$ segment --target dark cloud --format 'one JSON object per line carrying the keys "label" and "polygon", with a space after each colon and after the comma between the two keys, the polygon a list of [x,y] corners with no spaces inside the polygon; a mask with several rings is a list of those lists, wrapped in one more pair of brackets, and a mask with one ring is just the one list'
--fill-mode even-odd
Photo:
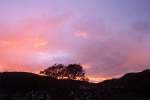
{"label": "dark cloud", "polygon": [[[75,49],[73,54],[75,55],[76,60],[77,60],[82,63],[91,66],[90,69],[88,66],[87,71],[90,74],[96,73],[98,75],[105,77],[122,75],[124,73],[131,71],[135,71],[142,70],[146,68],[150,68],[150,67],[148,67],[150,64],[148,60],[150,56],[148,53],[149,49],[148,45],[145,44],[147,43],[142,43],[139,41],[143,41],[149,38],[149,23],[147,22],[134,23],[129,29],[124,32],[119,32],[114,34],[111,32],[109,32],[109,28],[106,27],[105,24],[101,24],[99,19],[99,23],[95,20],[87,20],[90,22],[84,22],[84,18],[80,21],[80,25],[78,25],[76,30],[81,30],[87,32],[87,38],[83,39],[78,45],[78,46],[73,49]],[[93,31],[97,30],[96,31],[96,32]],[[91,23],[89,24],[86,23]],[[98,25],[97,27],[95,26]]]}
{"label": "dark cloud", "polygon": [[[140,42],[144,41],[145,39],[149,39],[150,35],[150,22],[148,21],[142,21],[134,23],[132,27],[131,26],[131,30],[130,34],[134,35],[132,36],[135,37],[135,39],[136,39]],[[132,32],[132,33],[131,34],[131,32]]]}

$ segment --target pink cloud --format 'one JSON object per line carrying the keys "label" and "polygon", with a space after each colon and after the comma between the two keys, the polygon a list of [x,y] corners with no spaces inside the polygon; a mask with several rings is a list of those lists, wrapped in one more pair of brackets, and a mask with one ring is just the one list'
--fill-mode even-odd
{"label": "pink cloud", "polygon": [[[37,57],[41,52],[45,53],[46,52],[57,53],[57,52],[59,48],[57,41],[58,37],[59,39],[59,33],[58,35],[55,31],[58,29],[62,29],[60,28],[66,21],[67,18],[68,20],[68,16],[64,16],[63,14],[63,16],[51,18],[47,18],[40,17],[42,18],[25,19],[24,21],[19,22],[13,26],[13,29],[11,29],[11,26],[4,28],[2,28],[3,26],[3,24],[0,31],[1,32],[0,37],[1,35],[0,46],[1,51],[0,53],[1,57],[0,58],[0,62],[1,66],[0,69],[1,71],[12,70],[24,70],[33,71],[39,66],[43,66],[42,61],[43,63],[46,61],[41,60],[40,62]],[[10,29],[12,31],[6,31]],[[29,66],[31,67],[26,67]]]}
{"label": "pink cloud", "polygon": [[[131,71],[136,71],[144,69],[149,67],[149,61],[150,57],[149,52],[149,45],[145,41],[149,41],[145,37],[146,34],[147,38],[148,36],[147,32],[144,36],[139,32],[137,35],[135,28],[127,29],[128,30],[119,32],[113,31],[108,27],[106,27],[105,23],[101,19],[97,19],[94,17],[83,19],[85,18],[74,19],[74,16],[68,15],[61,15],[63,16],[47,17],[38,17],[26,19],[17,23],[13,26],[9,26],[1,25],[0,30],[0,50],[1,48],[0,57],[0,71],[14,71],[12,70],[21,71],[28,71],[37,72],[42,69],[52,64],[57,63],[61,63],[65,64],[72,63],[80,63],[85,69],[89,77],[93,80],[101,80],[112,77],[121,75],[124,73]],[[142,41],[139,41],[139,38],[142,36]],[[99,22],[96,21],[99,20]]]}

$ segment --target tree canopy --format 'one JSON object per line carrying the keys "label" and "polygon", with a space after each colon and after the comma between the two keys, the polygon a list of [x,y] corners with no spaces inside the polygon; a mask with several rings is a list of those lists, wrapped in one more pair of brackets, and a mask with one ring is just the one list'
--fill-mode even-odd
{"label": "tree canopy", "polygon": [[70,64],[66,66],[62,64],[55,64],[47,68],[42,71],[40,71],[40,74],[43,74],[48,76],[51,77],[58,79],[65,79],[78,80],[82,80],[86,81],[89,79],[85,77],[85,71],[84,71],[82,66],[78,64]]}

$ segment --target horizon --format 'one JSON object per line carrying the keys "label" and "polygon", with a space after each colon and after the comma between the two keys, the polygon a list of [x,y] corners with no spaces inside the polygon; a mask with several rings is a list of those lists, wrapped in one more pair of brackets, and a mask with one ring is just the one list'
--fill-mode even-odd
{"label": "horizon", "polygon": [[[148,70],[149,72],[150,70],[150,69],[145,69],[141,71],[129,72],[115,77],[111,77],[103,78],[96,76],[98,77],[92,77],[84,75],[89,79],[87,82],[94,83],[99,83],[103,82],[107,80],[118,79],[126,75],[127,74],[134,73],[138,73],[143,72]],[[4,72],[0,71],[0,73],[30,73],[35,74],[41,76],[45,76],[50,77],[50,76],[43,74],[38,73],[40,72],[37,73],[25,71],[2,71]],[[65,80],[68,78],[64,79],[66,78],[62,79],[56,79],[59,80]],[[73,80],[77,80],[79,79],[75,79]],[[71,80],[72,80],[72,79],[71,78]],[[82,81],[82,80],[81,79],[81,81]]]}
{"label": "horizon", "polygon": [[54,64],[81,64],[85,70],[88,77],[94,82],[103,81],[103,80],[121,76],[129,72],[137,72],[141,71],[145,69],[150,69],[150,62],[149,64],[150,56],[150,43],[150,13],[149,15],[150,8],[150,0],[110,0],[88,0],[84,1],[80,0],[75,1],[73,0],[63,0],[59,1],[47,0],[42,1],[40,0],[1,0],[0,3],[0,14],[1,12],[0,21],[0,72],[8,71],[23,71],[35,73],[39,73],[41,70],[46,68]]}

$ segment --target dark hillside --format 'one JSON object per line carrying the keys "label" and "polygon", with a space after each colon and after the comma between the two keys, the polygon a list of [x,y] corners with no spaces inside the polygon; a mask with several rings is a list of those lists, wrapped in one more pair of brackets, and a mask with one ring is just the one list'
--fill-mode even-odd
{"label": "dark hillside", "polygon": [[98,91],[100,95],[101,94],[100,98],[106,99],[109,100],[109,99],[112,100],[114,99],[119,100],[128,100],[126,99],[131,100],[129,99],[134,100],[139,99],[148,98],[149,98],[148,100],[150,100],[150,76],[150,70],[146,70],[138,73],[130,73],[126,74],[122,77],[118,79],[107,80],[98,84],[97,85],[98,88],[95,90]]}
{"label": "dark hillside", "polygon": [[[31,98],[34,98],[30,100],[35,100],[35,98],[31,96],[34,95],[32,94],[37,95],[39,92],[42,96],[42,94],[45,94],[49,97],[54,99],[52,100],[64,100],[71,99],[78,95],[79,98],[85,98],[85,96],[93,94],[92,93],[92,87],[95,86],[91,84],[93,83],[83,82],[85,81],[66,80],[57,80],[53,78],[51,78],[44,76],[37,75],[32,73],[20,72],[3,72],[5,73],[0,73],[0,91],[1,95],[0,96],[0,100],[2,100],[2,95],[6,95],[3,97],[8,97],[7,93],[8,94],[10,95],[14,95],[13,93],[17,94],[18,95],[23,95],[24,98],[28,96],[27,95]],[[42,99],[45,100],[50,100],[48,99]],[[27,98],[24,100],[28,100]],[[13,100],[12,98],[11,100]]]}
{"label": "dark hillside", "polygon": [[38,75],[32,73],[20,72],[8,72],[0,73],[0,100],[150,100],[150,70],[146,70],[138,73],[129,73],[118,79],[107,80],[97,84],[85,82],[86,81],[66,80],[58,80],[56,79]]}

